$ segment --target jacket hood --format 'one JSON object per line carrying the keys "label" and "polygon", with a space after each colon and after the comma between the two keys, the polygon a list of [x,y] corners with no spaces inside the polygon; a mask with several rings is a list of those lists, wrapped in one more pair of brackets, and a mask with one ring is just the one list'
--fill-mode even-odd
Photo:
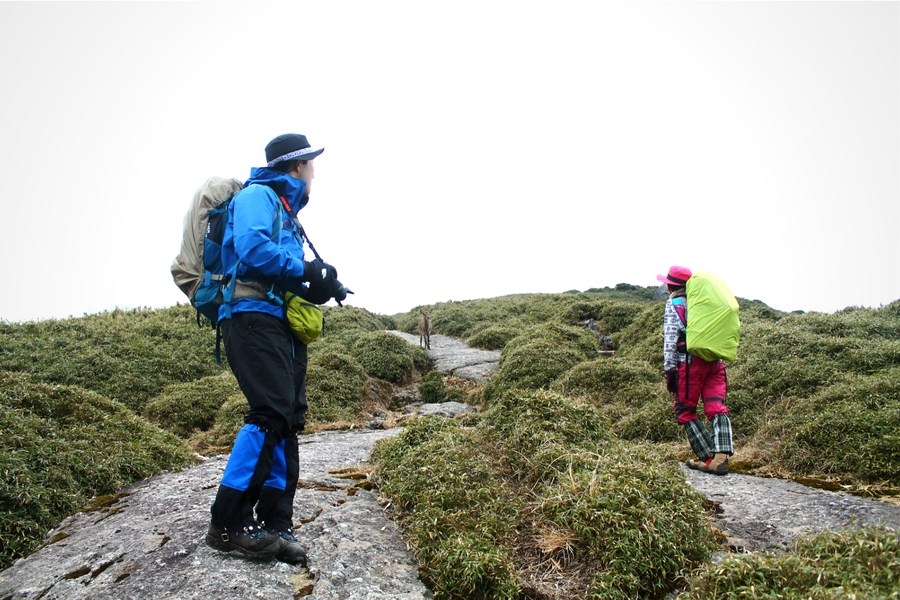
{"label": "jacket hood", "polygon": [[273,169],[262,167],[260,168],[252,168],[250,178],[244,183],[244,187],[254,184],[268,185],[278,196],[283,196],[295,212],[300,210],[309,202],[306,193],[306,182],[295,178],[289,175]]}

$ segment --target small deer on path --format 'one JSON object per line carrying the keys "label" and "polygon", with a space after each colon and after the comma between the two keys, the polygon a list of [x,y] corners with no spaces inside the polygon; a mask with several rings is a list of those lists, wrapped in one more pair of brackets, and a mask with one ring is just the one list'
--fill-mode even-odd
{"label": "small deer on path", "polygon": [[430,337],[432,330],[432,325],[430,319],[430,311],[424,309],[421,313],[422,315],[419,320],[418,324],[418,328],[420,340],[420,346],[422,346],[424,341],[425,348],[430,350]]}

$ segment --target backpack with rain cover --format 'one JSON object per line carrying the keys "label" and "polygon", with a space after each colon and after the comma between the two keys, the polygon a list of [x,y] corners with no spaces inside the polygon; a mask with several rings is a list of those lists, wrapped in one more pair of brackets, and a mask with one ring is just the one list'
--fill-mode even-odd
{"label": "backpack with rain cover", "polygon": [[691,276],[686,282],[687,314],[686,342],[688,352],[708,361],[724,360],[735,361],[740,335],[739,306],[734,296],[723,281],[708,271],[702,271]]}
{"label": "backpack with rain cover", "polygon": [[[197,325],[202,326],[201,315],[205,317],[216,330],[216,362],[221,363],[221,332],[218,326],[219,306],[234,299],[250,297],[254,298],[274,300],[271,287],[267,287],[260,282],[235,278],[238,265],[234,265],[233,273],[224,273],[222,258],[223,238],[228,216],[228,208],[231,201],[243,189],[243,184],[237,179],[212,176],[196,191],[185,217],[181,250],[171,265],[171,272],[176,285],[183,291],[197,311]],[[280,207],[273,218],[273,239],[279,235],[281,222],[281,212]]]}
{"label": "backpack with rain cover", "polygon": [[[185,216],[181,251],[172,264],[171,271],[176,285],[183,291],[197,311],[197,324],[202,327],[201,314],[217,329],[216,346],[216,361],[221,364],[219,313],[220,305],[229,303],[232,299],[247,298],[267,299],[280,305],[284,302],[273,293],[273,286],[255,280],[236,277],[239,264],[235,264],[231,273],[224,273],[222,258],[223,239],[228,216],[228,208],[232,200],[244,187],[239,180],[214,176],[207,180],[196,192]],[[285,306],[287,319],[293,331],[303,343],[307,344],[319,337],[324,328],[324,316],[316,306],[292,296]],[[289,205],[288,210],[297,228],[294,235],[302,245],[304,239],[318,258],[318,254],[306,236]],[[273,218],[271,239],[276,240],[281,232],[282,210],[280,205]]]}
{"label": "backpack with rain cover", "polygon": [[201,325],[200,315],[204,316],[213,327],[217,324],[219,306],[222,301],[222,292],[224,275],[221,258],[223,236],[227,217],[227,208],[232,199],[242,188],[242,183],[236,179],[218,177],[214,176],[207,180],[196,192],[184,219],[184,227],[181,251],[171,265],[171,272],[176,285],[183,291],[197,311],[197,324]]}

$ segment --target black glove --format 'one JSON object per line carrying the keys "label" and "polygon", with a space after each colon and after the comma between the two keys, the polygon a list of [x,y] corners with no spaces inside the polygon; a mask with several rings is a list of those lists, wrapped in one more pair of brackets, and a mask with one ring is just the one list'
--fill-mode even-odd
{"label": "black glove", "polygon": [[303,287],[298,294],[298,295],[308,302],[318,305],[326,304],[331,298],[331,293],[330,289],[321,287]]}
{"label": "black glove", "polygon": [[330,290],[335,279],[337,279],[337,271],[333,266],[318,259],[316,259],[308,262],[304,261],[304,273],[300,280],[309,283],[311,288],[321,288]]}
{"label": "black glove", "polygon": [[335,279],[333,283],[332,296],[339,305],[345,300],[347,295],[355,293],[353,291],[347,288],[339,281]]}
{"label": "black glove", "polygon": [[665,372],[667,390],[672,393],[677,393],[678,389],[678,381],[679,377],[677,368]]}

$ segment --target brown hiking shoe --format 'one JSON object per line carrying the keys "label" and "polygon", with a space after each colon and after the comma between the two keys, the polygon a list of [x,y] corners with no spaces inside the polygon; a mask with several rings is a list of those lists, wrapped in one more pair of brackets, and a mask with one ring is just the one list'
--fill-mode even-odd
{"label": "brown hiking shoe", "polygon": [[698,458],[694,458],[692,459],[687,459],[684,464],[689,468],[695,470],[700,470],[702,464],[706,464]]}
{"label": "brown hiking shoe", "polygon": [[206,542],[209,547],[224,552],[235,550],[251,556],[260,557],[273,556],[284,551],[286,543],[279,536],[269,534],[266,530],[256,526],[245,527],[243,531],[235,533],[230,532],[221,527],[210,524],[206,537]]}
{"label": "brown hiking shoe", "polygon": [[723,453],[718,453],[704,463],[700,463],[699,470],[708,473],[716,475],[728,475],[728,455]]}

